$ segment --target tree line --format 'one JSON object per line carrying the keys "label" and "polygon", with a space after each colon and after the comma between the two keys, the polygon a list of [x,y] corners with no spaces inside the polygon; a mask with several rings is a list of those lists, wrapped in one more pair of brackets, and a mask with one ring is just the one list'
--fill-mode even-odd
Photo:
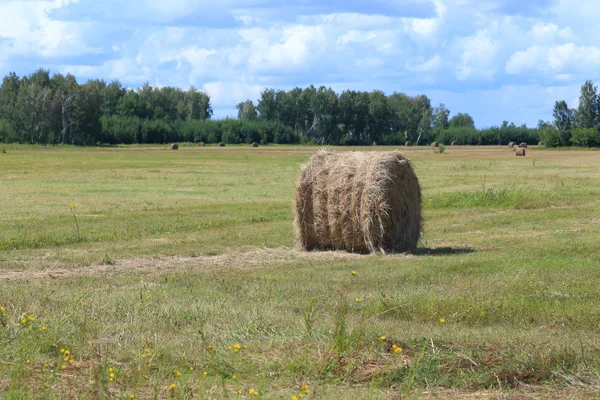
{"label": "tree line", "polygon": [[262,92],[256,105],[249,99],[237,105],[238,119],[249,121],[261,120],[276,121],[296,131],[302,141],[310,143],[342,145],[402,145],[409,141],[417,145],[435,142],[478,145],[497,144],[505,144],[512,140],[536,144],[538,140],[537,130],[515,125],[506,121],[500,126],[477,130],[473,119],[468,113],[458,113],[450,118],[450,112],[443,103],[433,108],[430,99],[424,95],[412,97],[402,93],[395,93],[386,96],[382,91],[363,92],[350,90],[344,91],[339,95],[330,88],[322,87],[317,88],[312,85],[305,89],[295,88],[289,91],[267,89]]}
{"label": "tree line", "polygon": [[579,146],[582,147],[600,147],[600,97],[598,93],[598,88],[594,85],[592,81],[588,80],[582,85],[579,100],[579,106],[575,109],[569,108],[567,102],[563,100],[555,103],[553,112],[554,122],[548,122],[540,120],[538,124],[539,134],[541,139],[547,147]]}
{"label": "tree line", "polygon": [[95,79],[79,85],[74,75],[51,74],[48,70],[40,69],[29,75],[20,77],[13,72],[4,77],[0,89],[0,142],[94,145],[102,144],[163,143],[179,141],[214,143],[298,143],[344,145],[403,145],[407,140],[417,145],[435,142],[474,145],[503,145],[511,141],[537,144],[541,139],[548,146],[600,146],[600,97],[591,80],[583,84],[578,110],[569,109],[565,101],[555,103],[553,123],[540,121],[537,127],[518,126],[507,121],[498,126],[476,130],[473,118],[467,113],[452,114],[442,103],[434,107],[426,95],[411,96],[395,92],[389,95],[377,90],[369,92],[348,90],[338,94],[330,88],[312,86],[288,90],[264,89],[256,103],[248,99],[237,104],[238,118],[214,120],[210,97],[192,86],[187,91],[172,87],[153,87],[147,83],[135,90],[125,88],[118,80],[107,82]]}

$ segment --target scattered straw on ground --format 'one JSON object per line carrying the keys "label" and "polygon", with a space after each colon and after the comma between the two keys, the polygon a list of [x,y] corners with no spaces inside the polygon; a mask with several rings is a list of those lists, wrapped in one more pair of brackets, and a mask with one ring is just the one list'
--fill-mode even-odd
{"label": "scattered straw on ground", "polygon": [[227,267],[238,268],[248,268],[272,265],[279,265],[292,264],[304,261],[321,261],[354,260],[369,256],[339,251],[315,252],[306,252],[293,250],[286,247],[273,249],[265,248],[259,248],[243,252],[236,252],[217,255],[208,255],[193,257],[165,257],[139,258],[118,260],[113,264],[97,264],[89,266],[67,268],[59,266],[40,270],[10,270],[0,271],[0,280],[19,280],[57,278],[79,276],[97,276],[104,275],[109,276],[116,273],[147,273],[180,270],[219,268]]}

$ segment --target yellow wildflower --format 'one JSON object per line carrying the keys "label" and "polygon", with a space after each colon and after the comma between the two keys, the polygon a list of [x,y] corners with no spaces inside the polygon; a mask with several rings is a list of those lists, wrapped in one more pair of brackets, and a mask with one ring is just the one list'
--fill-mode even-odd
{"label": "yellow wildflower", "polygon": [[169,390],[173,390],[176,386],[176,385],[177,384],[173,383],[169,386]]}
{"label": "yellow wildflower", "polygon": [[134,394],[130,394],[129,398],[131,399],[135,399],[135,395]]}
{"label": "yellow wildflower", "polygon": [[232,350],[232,346],[228,346],[228,350]]}
{"label": "yellow wildflower", "polygon": [[299,398],[302,398],[300,399],[304,398],[304,394],[302,393],[300,393],[299,396]]}
{"label": "yellow wildflower", "polygon": [[441,318],[439,319],[440,323],[445,323],[445,319],[443,318]]}
{"label": "yellow wildflower", "polygon": [[291,400],[298,400],[298,397],[294,395],[294,396],[291,397]]}
{"label": "yellow wildflower", "polygon": [[61,367],[62,370],[66,369],[66,365],[63,364]]}
{"label": "yellow wildflower", "polygon": [[148,380],[148,376],[146,375],[144,375],[144,379],[147,380]]}
{"label": "yellow wildflower", "polygon": [[181,377],[181,373],[177,370],[176,371],[175,369],[174,374],[179,377],[180,375]]}
{"label": "yellow wildflower", "polygon": [[195,370],[194,369],[194,367],[190,366],[189,369],[191,371]]}
{"label": "yellow wildflower", "polygon": [[360,300],[357,296],[355,299],[355,302],[360,302]]}
{"label": "yellow wildflower", "polygon": [[380,340],[383,341],[385,341],[386,340],[386,336],[380,336]]}
{"label": "yellow wildflower", "polygon": [[30,364],[30,360],[28,360],[30,359],[26,360],[26,364]]}
{"label": "yellow wildflower", "polygon": [[242,392],[242,389],[237,389],[236,391],[239,396]]}
{"label": "yellow wildflower", "polygon": [[351,271],[351,273],[354,277],[355,276],[357,275],[356,271]]}

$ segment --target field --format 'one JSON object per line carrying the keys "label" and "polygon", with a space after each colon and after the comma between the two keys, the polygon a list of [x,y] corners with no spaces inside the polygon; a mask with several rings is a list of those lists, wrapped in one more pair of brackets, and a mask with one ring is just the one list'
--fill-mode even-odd
{"label": "field", "polygon": [[299,165],[318,149],[311,147],[183,147],[173,152],[165,146],[106,148],[12,146],[0,153],[0,307],[0,398],[263,398],[267,399],[492,398],[597,398],[600,383],[600,152],[530,149],[524,159],[505,147],[448,147],[443,155],[423,147],[403,149],[413,162],[422,185],[425,223],[422,245],[414,255],[359,255],[340,252],[305,253],[294,250],[291,208]]}

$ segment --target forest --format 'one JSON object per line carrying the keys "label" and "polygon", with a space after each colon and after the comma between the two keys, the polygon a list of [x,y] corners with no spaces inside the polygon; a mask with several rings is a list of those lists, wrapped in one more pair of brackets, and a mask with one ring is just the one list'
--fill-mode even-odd
{"label": "forest", "polygon": [[378,90],[367,92],[348,90],[338,94],[330,88],[312,86],[288,90],[264,89],[257,101],[245,100],[237,104],[238,118],[214,119],[209,95],[192,86],[187,91],[174,87],[155,87],[147,83],[137,89],[129,89],[117,80],[109,82],[99,79],[92,79],[80,84],[72,74],[50,74],[49,70],[40,69],[29,75],[20,77],[13,72],[4,77],[0,89],[0,143],[102,145],[183,142],[197,142],[214,143],[222,141],[229,144],[252,143],[355,145],[402,145],[409,140],[416,145],[426,145],[435,141],[447,144],[454,142],[460,145],[503,145],[511,141],[537,144],[541,141],[548,147],[576,146],[589,147],[600,146],[600,102],[596,86],[589,80],[582,86],[579,104],[576,109],[569,108],[565,101],[557,101],[553,111],[554,121],[541,121],[533,128],[504,121],[499,125],[476,130],[474,119],[467,113],[459,112],[453,115],[443,103],[433,107],[427,95],[409,96],[403,93],[386,94]]}

